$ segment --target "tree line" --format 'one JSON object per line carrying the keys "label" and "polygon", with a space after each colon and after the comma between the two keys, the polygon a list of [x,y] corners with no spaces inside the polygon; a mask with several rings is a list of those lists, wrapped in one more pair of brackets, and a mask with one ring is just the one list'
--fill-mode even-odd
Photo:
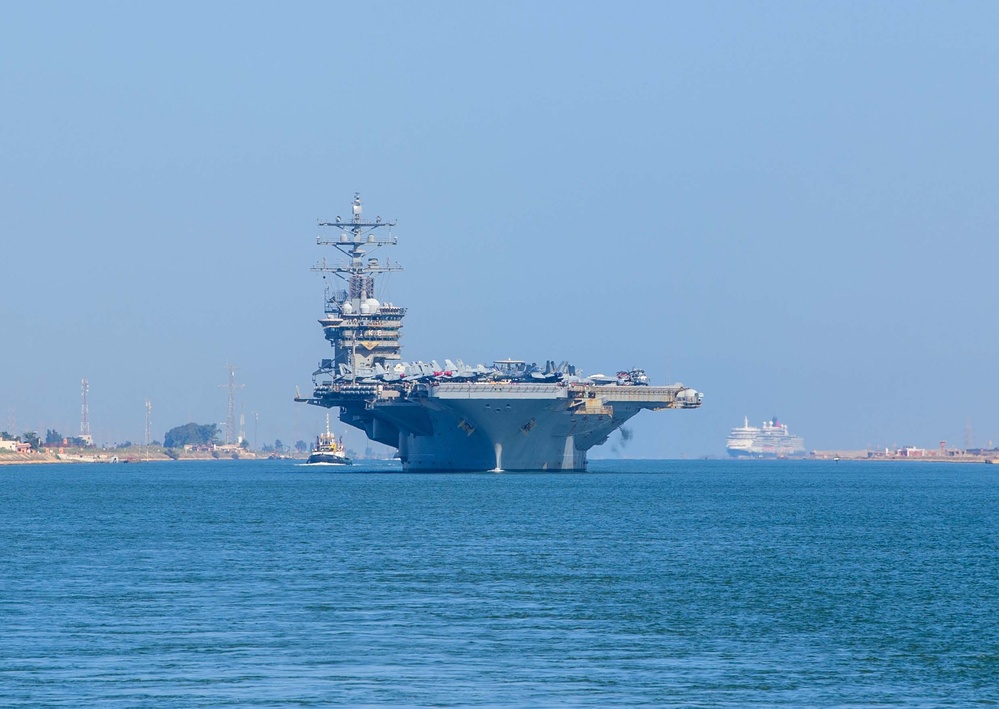
{"label": "tree line", "polygon": [[[192,422],[169,429],[166,433],[162,445],[168,449],[188,447],[215,446],[220,443],[219,439],[220,429],[218,424],[199,424]],[[47,429],[43,439],[37,432],[31,431],[18,435],[13,435],[5,431],[0,431],[0,439],[17,441],[27,443],[37,450],[44,446],[88,447],[93,444],[80,437],[64,436],[55,429]],[[278,438],[273,445],[265,444],[260,449],[264,452],[285,452],[290,449]],[[302,440],[296,442],[295,449],[302,453],[308,450],[308,445]],[[115,446],[121,448],[132,447],[132,441]],[[244,449],[249,447],[249,442],[245,440],[241,444]],[[152,445],[159,446],[159,441],[153,441]]]}
{"label": "tree line", "polygon": [[191,422],[183,425],[175,427],[166,432],[163,443],[166,448],[181,448],[188,445],[198,447],[218,444],[219,424],[199,424]]}
{"label": "tree line", "polygon": [[27,431],[19,435],[13,435],[6,431],[0,431],[0,440],[12,440],[29,444],[33,449],[38,450],[43,446],[54,447],[58,446],[77,447],[87,447],[88,443],[85,439],[78,437],[64,436],[56,430],[47,428],[44,439],[35,431]]}

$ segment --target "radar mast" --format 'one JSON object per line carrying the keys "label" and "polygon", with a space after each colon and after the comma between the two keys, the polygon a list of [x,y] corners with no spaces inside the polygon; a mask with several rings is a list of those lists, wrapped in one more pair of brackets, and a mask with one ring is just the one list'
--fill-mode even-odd
{"label": "radar mast", "polygon": [[311,270],[325,274],[331,274],[342,282],[343,288],[327,285],[324,296],[324,318],[320,320],[326,338],[334,348],[334,360],[323,360],[316,374],[344,375],[349,373],[354,380],[360,370],[368,370],[402,358],[399,341],[405,309],[376,299],[376,279],[383,273],[403,270],[401,266],[385,258],[384,264],[370,254],[381,247],[397,245],[398,239],[390,233],[396,221],[383,221],[380,216],[373,221],[364,221],[363,206],[359,193],[355,193],[349,222],[338,217],[332,222],[319,221],[319,228],[339,230],[334,238],[317,237],[317,245],[335,247],[347,260],[330,264],[325,257]]}

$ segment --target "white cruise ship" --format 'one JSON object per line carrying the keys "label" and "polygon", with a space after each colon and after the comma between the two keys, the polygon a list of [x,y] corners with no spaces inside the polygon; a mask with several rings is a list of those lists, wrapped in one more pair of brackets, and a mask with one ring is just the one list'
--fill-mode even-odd
{"label": "white cruise ship", "polygon": [[746,416],[743,426],[733,428],[727,441],[727,452],[734,457],[777,458],[799,455],[805,451],[804,441],[802,437],[789,434],[787,424],[782,424],[775,418],[769,421],[764,421],[761,428],[750,426]]}

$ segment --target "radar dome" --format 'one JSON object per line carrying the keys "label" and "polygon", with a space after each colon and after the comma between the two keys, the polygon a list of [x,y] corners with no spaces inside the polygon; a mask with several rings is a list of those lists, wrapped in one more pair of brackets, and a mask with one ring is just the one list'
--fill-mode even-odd
{"label": "radar dome", "polygon": [[352,314],[353,308],[349,301],[346,301],[342,304],[341,309],[342,313],[346,315]]}
{"label": "radar dome", "polygon": [[380,304],[378,300],[374,298],[369,298],[364,302],[369,308],[371,313],[376,313],[380,307]]}
{"label": "radar dome", "polygon": [[691,403],[700,402],[704,396],[701,393],[691,388],[686,388],[677,394],[676,399],[682,403]]}

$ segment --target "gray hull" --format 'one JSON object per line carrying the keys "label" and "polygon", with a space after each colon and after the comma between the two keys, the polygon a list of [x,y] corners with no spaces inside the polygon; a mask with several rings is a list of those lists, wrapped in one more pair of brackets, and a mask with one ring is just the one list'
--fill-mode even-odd
{"label": "gray hull", "polygon": [[605,417],[600,420],[570,414],[567,409],[568,400],[554,387],[531,387],[540,390],[531,398],[523,398],[515,392],[479,392],[474,396],[460,392],[451,392],[428,398],[421,406],[434,431],[429,435],[405,433],[401,436],[399,449],[404,468],[408,470],[439,470],[580,471],[586,468],[586,450],[601,441],[626,420]]}
{"label": "gray hull", "polygon": [[364,401],[350,401],[351,391],[320,392],[307,403],[341,407],[341,420],[364,431],[369,438],[398,448],[404,471],[585,471],[588,449],[605,442],[611,433],[643,409],[688,408],[680,396],[683,387],[614,386],[578,387],[555,384],[475,383],[417,387],[406,395],[371,387],[355,394],[365,394]]}

